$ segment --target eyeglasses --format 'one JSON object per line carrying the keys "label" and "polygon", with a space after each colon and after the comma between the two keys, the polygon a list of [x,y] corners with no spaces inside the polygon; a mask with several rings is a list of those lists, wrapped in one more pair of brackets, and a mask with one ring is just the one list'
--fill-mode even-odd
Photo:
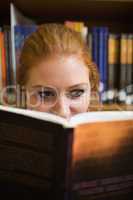
{"label": "eyeglasses", "polygon": [[58,100],[61,95],[64,95],[69,101],[73,102],[77,102],[79,100],[83,99],[85,96],[90,94],[90,89],[89,85],[85,83],[86,84],[80,84],[76,86],[70,88],[64,91],[60,91],[56,88],[52,86],[35,86],[27,89],[26,92],[27,99],[30,104],[34,102],[35,106],[42,104],[44,104],[46,106],[54,106]]}

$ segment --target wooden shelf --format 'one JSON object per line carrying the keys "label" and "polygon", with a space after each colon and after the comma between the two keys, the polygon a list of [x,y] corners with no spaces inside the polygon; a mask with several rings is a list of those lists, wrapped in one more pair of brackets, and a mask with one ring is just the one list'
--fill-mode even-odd
{"label": "wooden shelf", "polygon": [[110,27],[119,27],[118,24],[120,24],[120,31],[122,30],[126,30],[128,31],[132,29],[133,30],[132,26],[133,12],[133,1],[129,0],[94,0],[39,0],[5,0],[1,2],[0,11],[0,17],[1,21],[10,17],[10,2],[13,2],[16,7],[25,15],[36,20],[38,23],[42,23],[48,21],[57,21],[72,20],[76,20],[87,21],[94,23],[101,25],[102,24],[109,24]]}
{"label": "wooden shelf", "polygon": [[40,19],[38,18],[45,20],[45,18],[52,19],[60,19],[66,18],[84,20],[98,19],[113,20],[120,20],[124,22],[126,22],[126,18],[127,19],[132,21],[133,13],[133,1],[127,1],[129,0],[123,1],[117,1],[119,0],[114,1],[88,0],[53,0],[36,0],[27,0],[29,1],[23,0],[13,0],[14,4],[20,9],[21,9],[24,14],[33,17]]}

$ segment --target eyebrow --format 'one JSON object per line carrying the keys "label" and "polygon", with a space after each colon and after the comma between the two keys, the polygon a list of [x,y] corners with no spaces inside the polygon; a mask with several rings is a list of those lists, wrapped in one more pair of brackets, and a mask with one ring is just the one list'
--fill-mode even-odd
{"label": "eyebrow", "polygon": [[76,87],[89,85],[86,83],[81,83],[74,85],[67,88],[72,89]]}
{"label": "eyebrow", "polygon": [[[72,89],[80,86],[84,86],[85,84],[85,86],[89,84],[85,83],[78,83],[80,84],[76,84],[68,87],[68,89]],[[34,88],[43,87],[51,88],[53,86],[45,85],[33,85],[30,87]],[[55,87],[54,85],[53,87]]]}
{"label": "eyebrow", "polygon": [[31,87],[33,88],[44,87],[50,88],[50,86],[46,85],[32,85]]}

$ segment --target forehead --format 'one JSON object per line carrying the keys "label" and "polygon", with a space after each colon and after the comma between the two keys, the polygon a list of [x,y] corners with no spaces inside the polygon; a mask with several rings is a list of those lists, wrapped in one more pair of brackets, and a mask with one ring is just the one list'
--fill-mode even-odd
{"label": "forehead", "polygon": [[31,85],[49,85],[54,86],[60,88],[70,87],[81,83],[88,83],[89,85],[89,71],[87,67],[83,61],[83,59],[82,59],[77,56],[55,56],[57,57],[50,58],[46,60],[42,61],[32,68],[29,74],[29,79],[28,83]]}

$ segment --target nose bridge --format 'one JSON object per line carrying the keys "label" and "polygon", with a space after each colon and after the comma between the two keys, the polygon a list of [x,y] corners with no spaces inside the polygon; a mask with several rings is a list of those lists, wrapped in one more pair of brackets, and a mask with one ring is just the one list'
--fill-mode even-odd
{"label": "nose bridge", "polygon": [[69,117],[70,113],[70,103],[68,99],[67,98],[64,93],[60,93],[60,95],[59,95],[55,105],[53,109],[54,109],[55,112],[59,115],[63,117]]}

